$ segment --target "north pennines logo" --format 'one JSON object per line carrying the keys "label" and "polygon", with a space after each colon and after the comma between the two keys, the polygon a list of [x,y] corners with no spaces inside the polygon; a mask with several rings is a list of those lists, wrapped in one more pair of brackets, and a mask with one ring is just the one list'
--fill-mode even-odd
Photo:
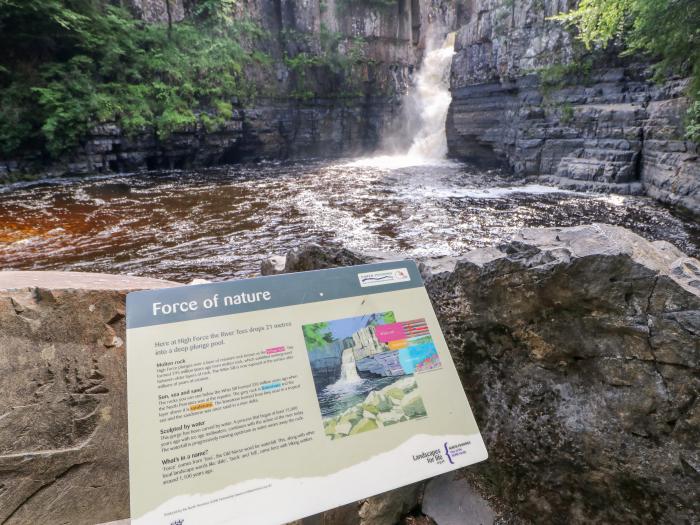
{"label": "north pennines logo", "polygon": [[358,277],[361,287],[368,287],[403,282],[411,281],[410,275],[407,268],[398,268],[396,269],[386,270],[371,272],[359,273]]}

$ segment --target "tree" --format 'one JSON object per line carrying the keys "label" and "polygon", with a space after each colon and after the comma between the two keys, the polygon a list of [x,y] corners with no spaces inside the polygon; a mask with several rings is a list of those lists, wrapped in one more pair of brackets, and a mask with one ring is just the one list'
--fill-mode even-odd
{"label": "tree", "polygon": [[308,325],[303,325],[302,329],[306,345],[308,350],[312,350],[317,348],[321,348],[334,341],[333,335],[328,331],[329,327],[329,322],[320,322]]}
{"label": "tree", "polygon": [[661,80],[674,73],[690,76],[691,80],[688,95],[693,103],[689,111],[688,132],[697,143],[700,133],[692,131],[699,126],[697,104],[700,99],[700,0],[582,0],[577,9],[559,15],[554,18],[577,28],[579,38],[587,48],[605,48],[613,42],[624,47],[623,56],[641,52],[657,60],[654,67],[657,80]]}

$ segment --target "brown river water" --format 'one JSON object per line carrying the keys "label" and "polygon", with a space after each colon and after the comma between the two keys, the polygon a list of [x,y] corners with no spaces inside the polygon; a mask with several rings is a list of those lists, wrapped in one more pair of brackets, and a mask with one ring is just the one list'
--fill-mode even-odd
{"label": "brown river water", "polygon": [[311,242],[328,243],[358,251],[416,258],[459,254],[476,247],[498,244],[524,226],[567,226],[603,222],[628,227],[647,238],[668,240],[691,255],[700,255],[700,225],[646,198],[564,192],[553,187],[527,185],[493,173],[477,171],[464,164],[446,163],[391,169],[383,162],[307,161],[292,163],[268,163],[204,170],[46,180],[0,188],[0,269],[53,269],[131,274],[186,281],[196,278],[217,279],[256,276],[262,258]]}

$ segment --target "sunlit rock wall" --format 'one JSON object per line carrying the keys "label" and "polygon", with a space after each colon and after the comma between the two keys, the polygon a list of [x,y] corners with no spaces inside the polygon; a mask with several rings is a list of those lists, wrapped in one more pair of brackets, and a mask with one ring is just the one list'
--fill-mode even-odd
{"label": "sunlit rock wall", "polygon": [[148,22],[175,22],[183,20],[185,16],[184,0],[123,0],[124,5],[138,18]]}

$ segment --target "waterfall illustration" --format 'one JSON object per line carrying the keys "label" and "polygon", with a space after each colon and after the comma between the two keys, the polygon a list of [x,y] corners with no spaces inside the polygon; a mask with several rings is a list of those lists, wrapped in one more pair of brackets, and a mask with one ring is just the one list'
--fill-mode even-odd
{"label": "waterfall illustration", "polygon": [[341,376],[337,383],[354,383],[361,382],[362,378],[358,375],[354,355],[351,348],[343,349],[342,357],[341,372]]}

